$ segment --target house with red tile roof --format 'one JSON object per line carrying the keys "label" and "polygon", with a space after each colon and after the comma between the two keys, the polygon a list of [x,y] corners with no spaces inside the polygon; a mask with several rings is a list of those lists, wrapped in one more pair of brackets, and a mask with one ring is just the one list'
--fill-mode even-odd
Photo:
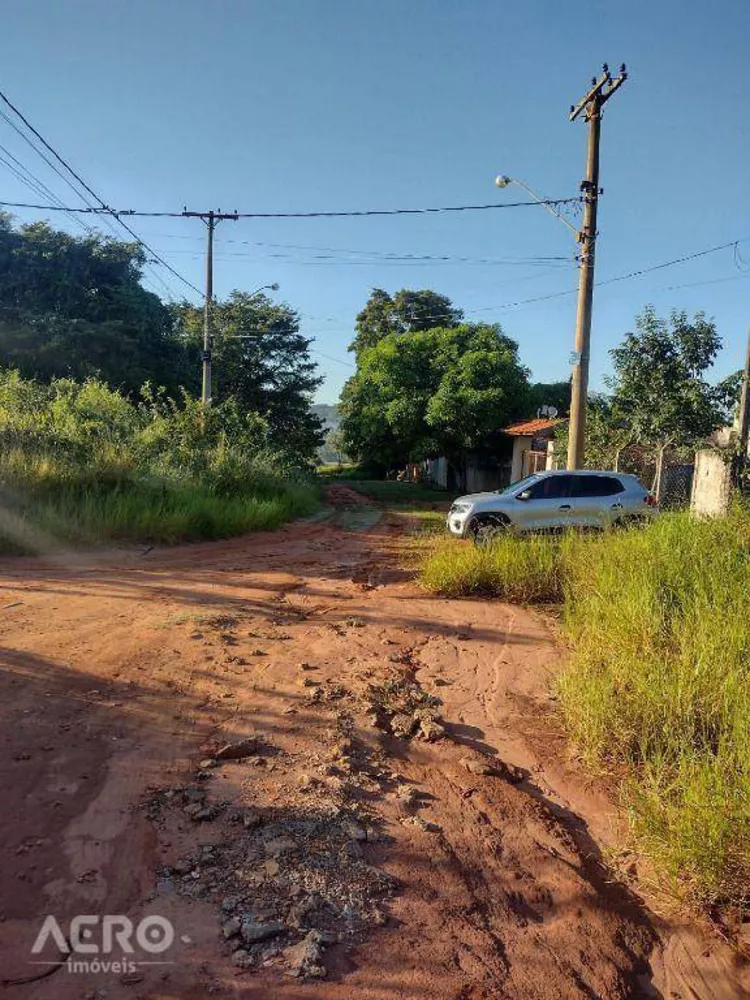
{"label": "house with red tile roof", "polygon": [[513,447],[510,468],[510,483],[517,481],[532,473],[557,468],[557,459],[554,448],[555,430],[568,421],[560,418],[537,418],[516,423],[502,429],[502,433],[513,438]]}

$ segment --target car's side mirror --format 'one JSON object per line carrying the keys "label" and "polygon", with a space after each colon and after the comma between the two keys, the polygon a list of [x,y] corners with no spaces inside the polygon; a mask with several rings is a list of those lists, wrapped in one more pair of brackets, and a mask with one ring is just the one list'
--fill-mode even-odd
{"label": "car's side mirror", "polygon": [[517,495],[517,499],[523,501],[527,501],[531,499],[531,491],[528,489],[522,491]]}

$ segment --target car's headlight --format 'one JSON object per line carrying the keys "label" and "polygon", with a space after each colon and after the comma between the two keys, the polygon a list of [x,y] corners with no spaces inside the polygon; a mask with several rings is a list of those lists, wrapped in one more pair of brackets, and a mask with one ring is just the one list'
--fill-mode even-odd
{"label": "car's headlight", "polygon": [[467,503],[456,503],[451,507],[450,514],[461,514],[466,512],[471,509],[471,505]]}

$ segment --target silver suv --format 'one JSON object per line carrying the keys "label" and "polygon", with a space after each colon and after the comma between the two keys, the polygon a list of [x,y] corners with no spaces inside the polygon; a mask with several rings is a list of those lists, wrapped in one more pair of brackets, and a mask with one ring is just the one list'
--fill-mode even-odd
{"label": "silver suv", "polygon": [[532,475],[515,483],[503,491],[480,493],[459,497],[453,504],[447,518],[447,529],[458,538],[470,537],[481,544],[501,530],[526,531],[558,531],[569,527],[584,528],[600,528],[641,520],[655,515],[658,511],[655,499],[643,486],[636,476],[604,471],[551,471]]}

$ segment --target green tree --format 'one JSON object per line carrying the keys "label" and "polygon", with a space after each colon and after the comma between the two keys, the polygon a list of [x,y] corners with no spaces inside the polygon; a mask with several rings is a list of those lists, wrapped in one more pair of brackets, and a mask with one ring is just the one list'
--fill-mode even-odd
{"label": "green tree", "polygon": [[340,405],[343,416],[341,427],[347,453],[358,461],[377,465],[382,470],[400,462],[421,460],[429,456],[445,455],[459,468],[467,451],[484,451],[490,436],[525,411],[528,389],[528,372],[518,361],[517,345],[497,325],[463,324],[415,332],[388,334],[371,347],[359,352],[357,373],[345,384]]}
{"label": "green tree", "polygon": [[[591,469],[620,469],[620,455],[630,444],[634,443],[633,432],[625,421],[614,413],[612,398],[604,394],[599,393],[589,395],[587,403],[586,432],[585,467]],[[567,452],[569,436],[569,424],[563,424],[556,429],[555,440],[555,450],[561,461],[565,460]]]}
{"label": "green tree", "polygon": [[571,395],[571,383],[569,378],[568,380],[549,383],[533,383],[530,388],[528,414],[536,416],[537,410],[543,406],[554,406],[558,411],[558,415],[567,415],[570,409]]}
{"label": "green tree", "polygon": [[685,311],[673,311],[668,320],[659,317],[652,306],[647,306],[636,320],[636,331],[627,334],[622,344],[610,352],[614,363],[614,375],[607,381],[612,390],[612,410],[614,418],[629,428],[633,441],[655,449],[657,467],[655,489],[659,488],[665,450],[670,446],[691,447],[723,424],[726,418],[726,390],[710,384],[706,378],[722,344],[714,323],[699,312],[690,320]]}
{"label": "green tree", "polygon": [[148,379],[175,391],[184,377],[182,348],[173,333],[173,315],[157,296],[140,285],[145,256],[140,246],[95,236],[74,237],[38,222],[14,229],[8,216],[0,217],[0,360],[5,367],[16,367],[23,375],[48,381],[56,376],[83,379],[99,376],[132,395]]}
{"label": "green tree", "polygon": [[390,334],[400,334],[425,330],[438,327],[452,327],[460,323],[463,316],[462,311],[453,306],[449,298],[430,290],[416,290],[402,289],[392,297],[382,289],[374,288],[365,306],[356,319],[356,335],[349,349],[359,354],[363,349],[371,347]]}
{"label": "green tree", "polygon": [[[240,408],[258,414],[267,422],[272,443],[309,461],[323,440],[322,424],[311,408],[311,397],[322,381],[309,354],[310,340],[299,333],[299,317],[289,306],[275,304],[265,295],[233,291],[227,300],[215,306],[213,316],[215,334],[213,382],[213,394],[217,402],[232,396]],[[196,386],[200,370],[199,358],[203,335],[203,311],[187,305],[180,310],[180,328],[195,370]]]}

